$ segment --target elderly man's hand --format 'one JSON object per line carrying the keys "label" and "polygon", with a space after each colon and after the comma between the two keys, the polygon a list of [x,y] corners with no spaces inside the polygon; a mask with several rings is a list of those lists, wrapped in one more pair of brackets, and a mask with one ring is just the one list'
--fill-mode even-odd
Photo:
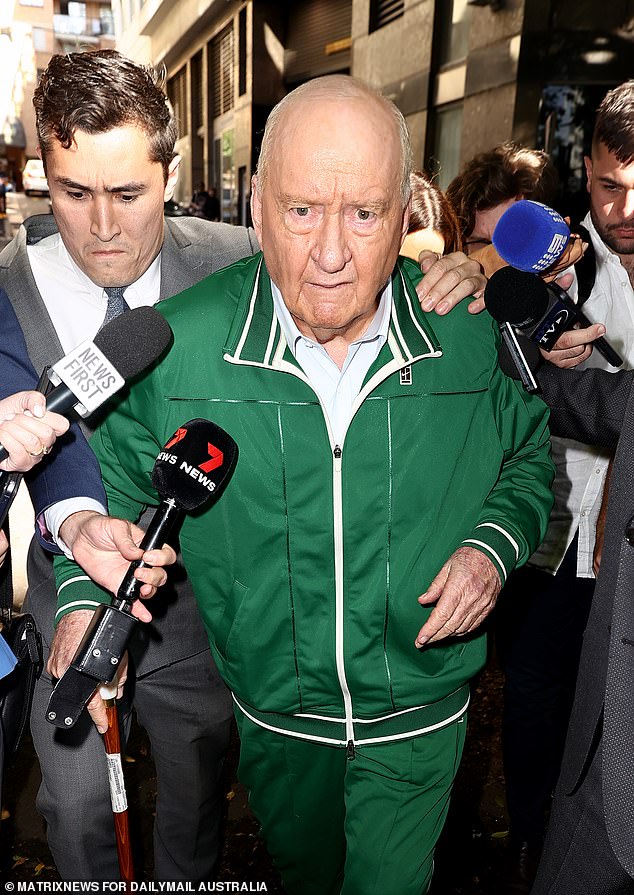
{"label": "elderly man's hand", "polygon": [[481,312],[484,308],[483,295],[487,280],[479,263],[461,252],[450,253],[440,257],[435,252],[424,251],[419,254],[419,263],[425,275],[417,287],[417,292],[422,308],[426,311],[434,310],[442,315],[447,313],[466,297],[473,295],[476,299],[469,304],[468,311],[473,314]]}
{"label": "elderly man's hand", "polygon": [[501,588],[500,578],[494,565],[482,552],[470,547],[460,547],[443,566],[426,592],[417,599],[423,605],[436,604],[426,623],[420,630],[415,642],[417,648],[450,636],[463,635],[476,629],[493,609]]}
{"label": "elderly man's hand", "polygon": [[[47,664],[47,670],[54,679],[60,679],[70,664],[93,617],[93,610],[77,610],[66,615],[60,620],[54,635]],[[89,712],[99,732],[104,734],[108,727],[105,706],[97,688],[87,706]],[[128,670],[128,657],[126,652],[122,658],[118,671],[118,683],[117,698],[121,697]]]}
{"label": "elderly man's hand", "polygon": [[10,456],[0,463],[0,469],[9,472],[17,471],[27,472],[49,452],[57,437],[69,429],[69,421],[60,415],[46,411],[44,397],[41,393],[33,391],[20,392],[0,401],[0,442]]}
{"label": "elderly man's hand", "polygon": [[[67,518],[60,528],[60,536],[72,551],[74,559],[94,581],[115,594],[132,561],[142,559],[149,566],[136,569],[135,577],[143,583],[139,594],[145,599],[152,597],[158,588],[167,582],[167,574],[163,566],[172,565],[176,560],[176,552],[168,545],[144,552],[138,545],[144,536],[143,530],[129,521],[102,515],[96,512],[86,510],[74,514]],[[133,614],[142,621],[150,621],[152,616],[138,600],[133,605]]]}

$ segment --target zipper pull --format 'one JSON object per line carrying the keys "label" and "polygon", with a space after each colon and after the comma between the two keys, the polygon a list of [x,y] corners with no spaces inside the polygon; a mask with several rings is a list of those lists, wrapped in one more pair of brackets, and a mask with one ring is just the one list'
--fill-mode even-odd
{"label": "zipper pull", "polygon": [[333,451],[334,458],[338,460],[341,459],[342,455],[342,450],[340,446],[336,445]]}
{"label": "zipper pull", "polygon": [[355,759],[355,748],[353,740],[348,740],[346,747],[346,757],[349,761]]}

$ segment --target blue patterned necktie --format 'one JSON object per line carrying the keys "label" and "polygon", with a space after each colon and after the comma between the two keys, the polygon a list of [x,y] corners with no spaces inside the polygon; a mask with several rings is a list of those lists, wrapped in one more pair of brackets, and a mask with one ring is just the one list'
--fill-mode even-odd
{"label": "blue patterned necktie", "polygon": [[105,287],[104,290],[108,299],[108,303],[104,319],[100,329],[116,317],[130,309],[124,297],[125,287]]}

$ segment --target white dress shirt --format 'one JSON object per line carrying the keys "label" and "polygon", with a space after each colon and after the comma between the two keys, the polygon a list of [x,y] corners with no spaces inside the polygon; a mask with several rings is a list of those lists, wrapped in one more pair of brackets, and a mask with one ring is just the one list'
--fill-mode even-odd
{"label": "white dress shirt", "polygon": [[[93,338],[103,323],[108,301],[103,287],[96,285],[76,264],[68,252],[60,236],[57,232],[27,247],[28,258],[35,281],[61,343],[65,354],[69,352],[84,340]],[[69,552],[59,537],[59,528],[64,520],[75,511],[92,509],[105,514],[107,509],[96,501],[86,498],[77,498],[58,502],[47,509],[38,523],[44,535],[53,539],[70,556]],[[155,305],[160,295],[161,256],[160,252],[145,273],[125,290],[124,297],[130,308]]]}
{"label": "white dress shirt", "polygon": [[[84,340],[93,338],[103,323],[107,306],[107,297],[103,288],[93,283],[90,279],[76,264],[68,252],[58,232],[27,247],[28,257],[35,281],[61,343],[66,354]],[[124,297],[130,308],[153,305],[158,301],[160,293],[160,252],[145,273],[134,283],[126,288]]]}
{"label": "white dress shirt", "polygon": [[[557,468],[553,487],[555,502],[545,540],[530,559],[530,563],[553,573],[557,570],[577,530],[579,534],[577,561],[577,576],[582,577],[594,577],[592,563],[597,521],[610,454],[599,448],[581,445],[577,441],[552,437],[553,459]],[[596,257],[596,278],[591,294],[583,306],[583,312],[593,322],[606,324],[607,339],[624,361],[622,369],[634,369],[634,292],[627,273],[618,256],[609,250],[601,240],[588,213],[583,222],[590,234]],[[576,369],[594,367],[616,372],[595,348],[589,359]],[[576,280],[570,290],[572,297],[577,299],[577,285]]]}

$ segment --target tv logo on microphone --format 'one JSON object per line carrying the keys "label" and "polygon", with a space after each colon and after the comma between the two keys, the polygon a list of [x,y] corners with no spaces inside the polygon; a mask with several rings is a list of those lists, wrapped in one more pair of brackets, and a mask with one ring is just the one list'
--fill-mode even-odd
{"label": "tv logo on microphone", "polygon": [[550,350],[560,334],[564,331],[568,329],[570,325],[571,311],[565,308],[560,308],[555,315],[549,315],[546,320],[542,323],[542,327],[532,334],[532,338],[538,345],[546,350]]}
{"label": "tv logo on microphone", "polygon": [[205,475],[222,466],[224,462],[224,452],[208,441],[207,447],[209,459],[197,465],[180,458],[177,454],[170,453],[167,449],[182,441],[188,433],[186,429],[180,427],[173,437],[158,454],[157,460],[172,465],[178,465],[179,470],[197,481],[212,493],[216,488],[216,483]]}
{"label": "tv logo on microphone", "polygon": [[50,377],[56,386],[62,380],[77,399],[80,406],[88,413],[92,413],[111,396],[123,387],[125,380],[98,347],[92,341],[84,341],[51,368],[57,379]]}

